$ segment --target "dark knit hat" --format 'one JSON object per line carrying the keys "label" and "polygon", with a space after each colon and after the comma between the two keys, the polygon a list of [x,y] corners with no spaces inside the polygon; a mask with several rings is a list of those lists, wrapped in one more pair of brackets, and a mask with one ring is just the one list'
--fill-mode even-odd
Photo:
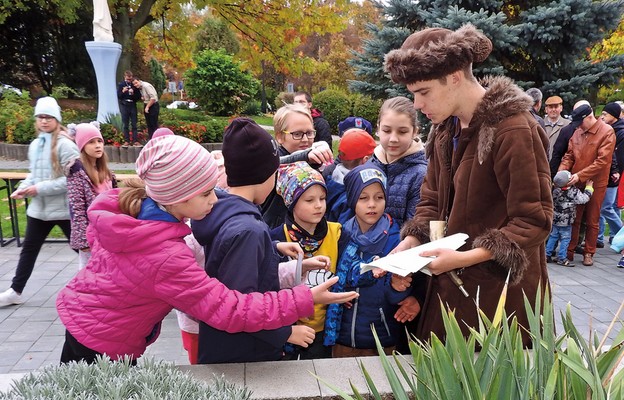
{"label": "dark knit hat", "polygon": [[409,84],[414,82],[438,79],[464,68],[472,63],[484,61],[492,51],[492,42],[480,31],[471,24],[467,24],[455,31],[443,28],[428,28],[414,33],[406,39],[400,49],[390,51],[385,57],[384,70],[388,72],[395,83]]}
{"label": "dark knit hat", "polygon": [[228,186],[237,187],[263,183],[276,172],[280,164],[277,143],[270,134],[263,129],[254,121],[248,118],[235,118],[224,131],[222,151]]}
{"label": "dark knit hat", "polygon": [[607,104],[606,104],[604,108],[603,109],[604,112],[606,112],[619,120],[622,110],[621,106],[617,103],[615,102],[611,102]]}
{"label": "dark knit hat", "polygon": [[370,163],[366,163],[355,168],[345,175],[344,180],[345,189],[347,200],[347,204],[351,210],[355,210],[355,207],[362,191],[368,186],[375,183],[379,183],[381,186],[385,197],[386,195],[386,184],[387,180],[385,174],[376,166]]}

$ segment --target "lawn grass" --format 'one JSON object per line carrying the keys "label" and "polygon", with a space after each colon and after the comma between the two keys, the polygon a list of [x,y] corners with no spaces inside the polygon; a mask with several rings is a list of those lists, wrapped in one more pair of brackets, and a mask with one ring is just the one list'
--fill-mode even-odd
{"label": "lawn grass", "polygon": [[[10,214],[9,209],[9,202],[6,190],[3,189],[0,200],[0,223],[2,230],[2,237],[5,239],[13,237],[14,235],[12,231]],[[25,202],[23,199],[16,202],[18,214],[18,226],[21,238],[25,237],[24,236],[26,225],[26,207]],[[54,227],[49,236],[51,238],[64,238],[64,235],[62,231],[59,227]]]}

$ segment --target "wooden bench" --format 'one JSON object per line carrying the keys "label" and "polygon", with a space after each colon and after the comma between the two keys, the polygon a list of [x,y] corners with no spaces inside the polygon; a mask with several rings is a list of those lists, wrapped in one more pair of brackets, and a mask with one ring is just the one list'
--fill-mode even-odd
{"label": "wooden bench", "polygon": [[[0,190],[6,190],[9,207],[11,230],[13,236],[5,238],[2,232],[0,220],[0,247],[3,247],[15,241],[20,248],[22,244],[22,239],[19,233],[18,206],[18,200],[10,198],[10,196],[16,189],[20,181],[24,180],[29,173],[24,172],[0,171],[0,177],[4,182],[4,186],[0,186]],[[115,174],[118,182],[123,182],[128,179],[138,177],[134,174]],[[24,199],[26,207],[28,206],[28,198]]]}

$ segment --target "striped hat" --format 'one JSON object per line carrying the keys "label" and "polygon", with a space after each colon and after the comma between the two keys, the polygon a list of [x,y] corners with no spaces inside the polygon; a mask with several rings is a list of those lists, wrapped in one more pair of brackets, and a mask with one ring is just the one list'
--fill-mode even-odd
{"label": "striped hat", "polygon": [[169,205],[186,201],[213,188],[216,184],[218,176],[217,164],[213,157],[207,150],[197,143],[181,136],[167,135],[149,141],[140,152],[136,162],[136,171],[140,178],[145,182],[147,195],[161,205]]}

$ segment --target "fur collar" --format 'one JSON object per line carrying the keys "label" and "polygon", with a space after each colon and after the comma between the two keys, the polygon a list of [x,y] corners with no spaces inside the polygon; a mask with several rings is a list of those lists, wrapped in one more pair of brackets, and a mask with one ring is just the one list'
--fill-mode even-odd
{"label": "fur collar", "polygon": [[[486,88],[486,93],[476,109],[470,124],[478,129],[478,160],[481,165],[491,151],[495,134],[499,128],[499,124],[509,117],[529,110],[533,104],[533,100],[509,78],[501,76],[487,76],[479,83]],[[438,135],[451,136],[454,124],[454,117],[450,117],[442,123],[432,126],[427,145],[427,153],[431,154],[434,138]],[[449,154],[447,150],[452,142],[449,138],[441,143],[445,154]]]}

